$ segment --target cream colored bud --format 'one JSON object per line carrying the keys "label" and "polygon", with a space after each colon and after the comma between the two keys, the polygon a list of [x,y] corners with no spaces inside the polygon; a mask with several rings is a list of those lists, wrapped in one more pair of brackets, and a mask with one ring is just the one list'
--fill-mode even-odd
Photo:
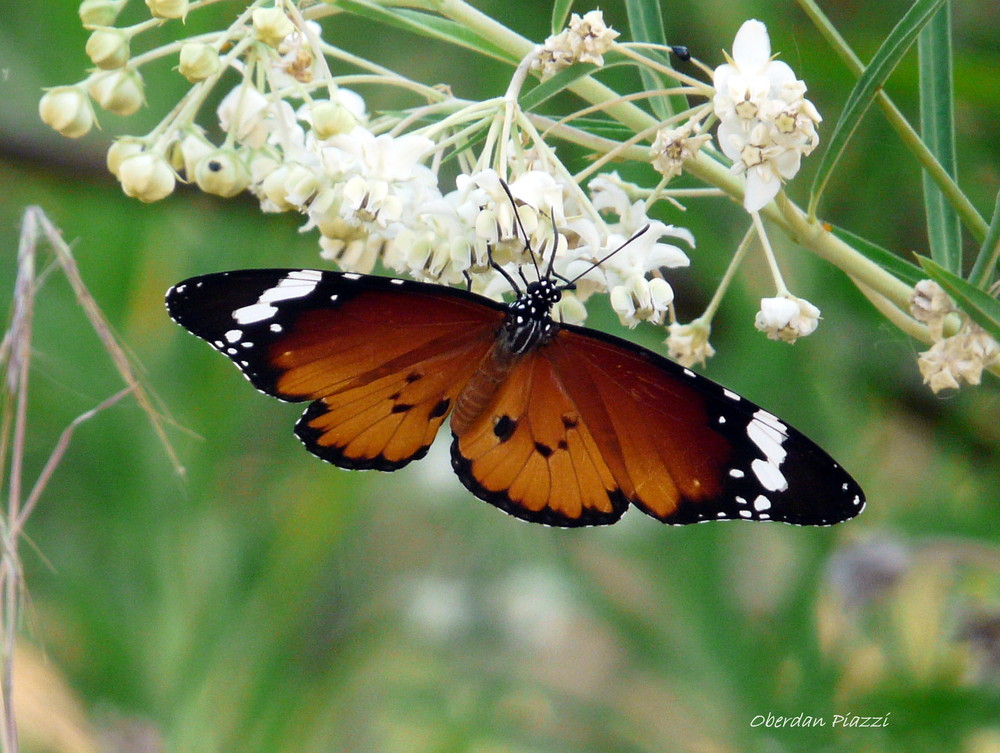
{"label": "cream colored bud", "polygon": [[188,13],[189,5],[189,0],[145,0],[146,4],[154,18],[167,19],[184,19]]}
{"label": "cream colored bud", "polygon": [[181,46],[178,71],[191,83],[196,83],[213,75],[219,71],[221,65],[219,55],[216,49],[210,45],[202,43],[188,43]]}
{"label": "cream colored bud", "polygon": [[118,70],[112,73],[95,77],[91,82],[88,89],[91,96],[102,108],[109,112],[124,116],[134,114],[142,105],[144,101],[143,92],[143,84],[141,76],[135,71]]}
{"label": "cream colored bud", "polygon": [[276,48],[290,34],[296,30],[295,26],[281,9],[274,7],[253,10],[252,19],[255,36],[262,42]]}
{"label": "cream colored bud", "polygon": [[318,139],[324,140],[333,136],[348,133],[358,125],[358,118],[346,107],[338,102],[334,102],[327,100],[315,101],[310,109],[313,131]]}
{"label": "cream colored bud", "polygon": [[203,158],[198,164],[195,171],[195,179],[198,186],[205,192],[228,198],[237,195],[247,188],[250,182],[250,173],[245,163],[233,149],[221,149]]}
{"label": "cream colored bud", "polygon": [[64,86],[51,89],[42,96],[39,103],[39,113],[43,122],[64,136],[71,138],[78,138],[86,134],[92,128],[94,121],[93,109],[87,95],[78,87]]}
{"label": "cream colored bud", "polygon": [[154,152],[144,152],[125,158],[119,166],[118,176],[125,194],[147,203],[161,200],[173,192],[176,180],[174,173],[163,156]]}
{"label": "cream colored bud", "polygon": [[88,56],[97,67],[106,70],[119,69],[126,64],[130,56],[129,38],[127,34],[117,29],[98,29],[93,32],[88,39],[85,49]]}
{"label": "cream colored bud", "polygon": [[110,172],[117,177],[119,176],[119,169],[122,162],[127,158],[143,152],[145,148],[144,143],[140,139],[129,137],[124,137],[114,141],[108,151],[106,161],[107,166]]}
{"label": "cream colored bud", "polygon": [[188,182],[195,180],[195,175],[198,164],[206,157],[216,151],[217,147],[197,132],[192,132],[187,134],[179,144],[179,148],[175,149],[171,155],[171,163],[176,170],[183,169]]}
{"label": "cream colored bud", "polygon": [[82,24],[87,27],[109,26],[113,24],[119,13],[121,5],[113,0],[83,0],[80,5],[78,11]]}

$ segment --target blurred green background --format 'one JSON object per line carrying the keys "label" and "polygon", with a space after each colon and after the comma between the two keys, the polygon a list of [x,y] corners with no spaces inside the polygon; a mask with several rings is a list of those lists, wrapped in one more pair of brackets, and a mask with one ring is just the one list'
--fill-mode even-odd
{"label": "blurred green background", "polygon": [[[290,433],[299,409],[260,397],[222,357],[169,322],[161,302],[166,288],[184,277],[231,267],[320,265],[315,236],[297,233],[298,217],[262,215],[250,198],[223,201],[186,189],[151,207],[126,198],[102,162],[111,136],[148,131],[188,84],[165,64],[146,75],[149,107],[128,120],[99,113],[103,129],[73,142],[45,129],[36,116],[41,87],[75,82],[88,64],[75,2],[7,3],[0,18],[0,305],[10,307],[20,215],[29,203],[41,206],[71,242],[84,279],[160,401],[187,477],[177,475],[140,409],[127,400],[81,427],[29,525],[22,550],[26,581],[17,680],[25,748],[33,751],[184,752],[319,751],[529,753],[576,751],[1000,751],[1000,391],[991,375],[981,387],[935,398],[921,385],[914,358],[921,347],[884,322],[838,272],[779,242],[789,288],[823,309],[821,328],[793,347],[768,341],[752,327],[758,298],[773,294],[761,261],[748,262],[715,324],[716,356],[703,371],[811,435],[853,472],[869,496],[861,518],[829,530],[739,523],[669,529],[633,512],[612,529],[556,530],[524,524],[469,496],[450,472],[445,443],[423,461],[392,475],[339,471],[308,456]],[[28,478],[34,478],[65,424],[122,386],[60,275],[55,273],[38,293],[30,394]],[[868,115],[824,202],[823,217],[904,254],[925,249],[920,174],[875,110]],[[678,0],[663,6],[669,38],[714,66],[746,17],[768,23],[774,49],[805,79],[829,131],[853,81],[793,2]],[[960,181],[983,213],[992,209],[1000,162],[1000,10],[995,3],[957,3],[953,8]],[[429,83],[447,82],[463,97],[502,93],[510,71],[429,41],[341,17],[326,24],[326,39]],[[672,274],[683,319],[700,314],[746,225],[745,214],[725,201],[659,216],[692,229],[699,241],[690,269]],[[822,2],[862,59],[869,57],[910,3]],[[475,5],[539,42],[548,34],[548,7],[521,0]],[[916,52],[890,79],[889,95],[916,121]],[[230,18],[239,4],[223,2],[188,17],[190,34]],[[769,715],[822,717],[826,727],[777,729],[758,723]],[[888,718],[878,729],[833,728],[834,715]],[[623,1],[600,4],[610,25],[627,28]],[[594,301],[592,326],[617,327],[604,302]],[[386,92],[363,91],[371,108],[400,106]],[[804,200],[815,156],[788,192]],[[630,335],[657,348],[662,335],[638,330]]]}

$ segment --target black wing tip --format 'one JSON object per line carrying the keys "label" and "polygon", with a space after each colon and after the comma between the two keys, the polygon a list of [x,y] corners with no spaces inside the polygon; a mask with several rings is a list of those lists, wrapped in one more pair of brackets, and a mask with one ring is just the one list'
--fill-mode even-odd
{"label": "black wing tip", "polygon": [[518,505],[504,491],[493,491],[485,488],[477,481],[471,471],[471,461],[462,455],[458,448],[458,438],[454,436],[451,448],[452,467],[462,484],[475,496],[493,505],[509,515],[528,522],[563,528],[572,528],[614,524],[622,517],[629,505],[629,500],[617,489],[610,495],[613,508],[611,513],[587,511],[577,518],[568,518],[558,514],[547,508],[537,511],[528,510]]}
{"label": "black wing tip", "polygon": [[309,452],[324,461],[347,470],[375,470],[385,472],[392,472],[426,456],[431,445],[421,446],[414,454],[399,460],[391,460],[380,454],[373,457],[353,457],[346,454],[343,448],[333,445],[321,445],[318,440],[324,433],[309,425],[308,421],[327,410],[321,401],[314,401],[295,424],[295,434]]}

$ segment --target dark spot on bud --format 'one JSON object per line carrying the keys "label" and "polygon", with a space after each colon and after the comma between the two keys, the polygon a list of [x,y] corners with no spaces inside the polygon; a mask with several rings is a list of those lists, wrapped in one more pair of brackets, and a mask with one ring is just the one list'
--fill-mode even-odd
{"label": "dark spot on bud", "polygon": [[208,164],[208,168],[213,172],[220,172],[223,168],[222,164],[216,160],[210,160]]}
{"label": "dark spot on bud", "polygon": [[394,405],[390,412],[394,414],[403,413],[408,411],[413,408],[412,404],[399,403],[399,404]]}
{"label": "dark spot on bud", "polygon": [[540,442],[535,442],[535,449],[541,456],[545,458],[549,458],[554,452],[552,448]]}
{"label": "dark spot on bud", "polygon": [[446,414],[450,406],[450,400],[446,398],[438,402],[432,410],[430,414],[430,418],[437,418]]}
{"label": "dark spot on bud", "polygon": [[676,55],[678,59],[685,62],[690,61],[691,55],[687,46],[681,45],[675,45],[671,47],[672,52]]}
{"label": "dark spot on bud", "polygon": [[513,434],[517,426],[517,422],[513,420],[507,415],[503,415],[496,420],[494,427],[494,433],[502,443],[507,441]]}

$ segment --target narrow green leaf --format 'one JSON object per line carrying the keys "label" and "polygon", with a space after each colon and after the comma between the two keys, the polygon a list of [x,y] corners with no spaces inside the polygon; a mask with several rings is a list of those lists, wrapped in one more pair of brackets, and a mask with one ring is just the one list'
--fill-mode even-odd
{"label": "narrow green leaf", "polygon": [[[920,66],[920,119],[922,139],[945,171],[954,179],[957,173],[954,125],[954,101],[952,87],[952,62],[950,4],[944,4],[920,33],[918,45]],[[958,215],[930,175],[924,170],[922,177],[931,258],[946,269],[957,273],[961,271],[961,229]]]}
{"label": "narrow green leaf", "polygon": [[911,263],[890,251],[870,241],[843,228],[833,227],[832,233],[849,244],[857,251],[900,280],[911,286],[926,278],[926,274],[915,264]]}
{"label": "narrow green leaf", "polygon": [[555,35],[562,31],[565,26],[573,4],[573,0],[555,0],[553,7],[551,25],[551,33]]}
{"label": "narrow green leaf", "polygon": [[918,260],[928,276],[944,288],[952,297],[961,310],[996,339],[1000,340],[1000,301],[938,264],[930,258],[918,256]]}
{"label": "narrow green leaf", "polygon": [[508,52],[466,27],[441,17],[424,12],[400,8],[386,9],[365,0],[333,0],[331,4],[351,13],[389,26],[465,48],[484,55],[506,62],[515,62]]}
{"label": "narrow green leaf", "polygon": [[810,214],[814,214],[827,182],[840,159],[848,142],[858,127],[864,114],[873,102],[876,95],[896,66],[915,40],[920,31],[947,0],[916,0],[889,35],[865,69],[845,103],[844,108],[831,136],[828,146],[813,183],[809,208]]}
{"label": "narrow green leaf", "polygon": [[1000,263],[1000,192],[998,192],[993,215],[987,234],[977,258],[969,279],[977,288],[987,289],[991,283]]}
{"label": "narrow green leaf", "polygon": [[[626,8],[632,41],[666,45],[665,33],[659,0],[626,0]],[[666,120],[673,114],[674,108],[667,96],[657,96],[649,99],[654,114],[661,120]],[[668,85],[660,74],[645,68],[640,68],[641,80],[646,91],[655,91]],[[647,50],[644,54],[669,67],[669,59]]]}

